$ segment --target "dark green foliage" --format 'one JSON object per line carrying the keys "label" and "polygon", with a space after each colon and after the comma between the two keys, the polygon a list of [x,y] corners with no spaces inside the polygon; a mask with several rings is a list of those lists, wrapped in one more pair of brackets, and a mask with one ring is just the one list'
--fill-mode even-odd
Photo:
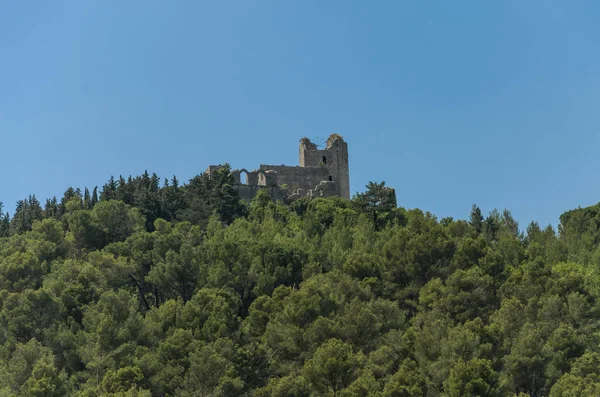
{"label": "dark green foliage", "polygon": [[9,214],[4,212],[3,209],[3,204],[0,200],[0,237],[8,237],[10,230],[10,221]]}
{"label": "dark green foliage", "polygon": [[[234,180],[231,174],[230,166],[226,165],[211,175],[201,174],[191,179],[187,185],[181,186],[175,176],[170,181],[165,180],[163,186],[160,186],[160,178],[155,174],[150,175],[146,170],[141,176],[125,178],[121,175],[117,181],[113,177],[104,185],[99,201],[119,200],[138,209],[144,217],[146,230],[154,231],[154,221],[159,218],[169,221],[188,221],[193,224],[206,225],[211,214],[215,211],[224,223],[229,224],[238,217],[245,215],[246,207],[240,200],[236,191],[233,187]],[[98,201],[97,194],[92,193],[89,200],[91,209]]]}
{"label": "dark green foliage", "polygon": [[98,195],[98,189],[96,185],[93,190],[92,197],[91,195],[90,202],[90,208],[93,208],[99,200]]}
{"label": "dark green foliage", "polygon": [[44,217],[47,218],[60,218],[61,214],[61,213],[58,202],[55,196],[51,199],[47,199],[45,204],[44,213]]}
{"label": "dark green foliage", "polygon": [[483,227],[483,220],[484,220],[483,216],[479,207],[474,204],[473,204],[469,220],[470,224],[476,232],[478,234],[482,233]]}
{"label": "dark green foliage", "polygon": [[363,358],[361,354],[354,354],[352,350],[352,346],[337,339],[330,339],[317,349],[312,358],[305,363],[303,370],[304,378],[318,391],[323,394],[329,394],[331,391],[333,396],[338,396],[341,390],[345,389],[356,379],[358,370],[361,366],[361,362]]}
{"label": "dark green foliage", "polygon": [[27,199],[21,200],[17,202],[15,213],[10,222],[10,234],[20,234],[27,231],[30,231],[34,222],[42,219],[44,214],[39,202],[34,195],[30,195]]}
{"label": "dark green foliage", "polygon": [[446,388],[448,396],[453,397],[479,396],[484,397],[493,397],[502,395],[498,388],[498,374],[493,369],[489,360],[483,359],[473,359],[467,362],[458,361],[451,370],[450,375],[446,383]]}
{"label": "dark green foliage", "polygon": [[397,207],[394,191],[381,183],[371,183],[351,201],[338,198],[275,202],[263,191],[249,204],[239,201],[228,166],[210,175],[201,174],[182,186],[175,177],[161,184],[154,174],[108,180],[101,192],[68,188],[61,200],[48,199],[43,210],[34,195],[20,202],[12,220],[0,210],[0,396],[298,396],[353,396],[376,397],[409,396],[588,396],[600,394],[600,267],[600,205],[566,212],[561,218],[559,233],[532,222],[523,235],[509,211],[492,211],[485,219],[474,205],[468,220],[438,219],[430,213]]}
{"label": "dark green foliage", "polygon": [[220,219],[227,224],[231,223],[235,218],[245,214],[245,207],[240,200],[233,186],[234,182],[230,167],[226,164],[211,175],[201,174],[190,180],[189,184],[183,188],[183,199],[186,204],[179,214],[179,219],[183,220],[187,220],[195,224],[205,224],[208,217],[214,210],[218,215]]}
{"label": "dark green foliage", "polygon": [[116,180],[115,180],[113,176],[111,176],[108,182],[103,186],[102,191],[100,195],[100,200],[105,201],[116,199],[117,199],[117,192],[118,184]]}
{"label": "dark green foliage", "polygon": [[364,193],[357,193],[353,199],[354,206],[361,212],[368,214],[372,217],[374,223],[378,229],[384,228],[386,224],[394,219],[397,206],[395,190],[385,186],[385,182],[378,183],[372,182],[368,182],[367,189]]}
{"label": "dark green foliage", "polygon": [[[72,211],[76,209],[83,209],[83,198],[81,193],[80,188],[74,189],[70,186],[65,192],[61,201],[59,205],[59,216],[63,215],[69,211]],[[68,207],[70,204],[70,210]]]}

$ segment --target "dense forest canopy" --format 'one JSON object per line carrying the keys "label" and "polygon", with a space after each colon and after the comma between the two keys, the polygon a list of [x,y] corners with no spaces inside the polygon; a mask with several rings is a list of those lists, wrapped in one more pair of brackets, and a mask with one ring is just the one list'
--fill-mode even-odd
{"label": "dense forest canopy", "polygon": [[371,183],[350,201],[338,198],[275,202],[263,191],[249,205],[239,200],[227,167],[211,176],[201,174],[182,186],[175,178],[161,182],[155,174],[109,180],[101,189],[68,189],[62,198],[40,203],[34,195],[19,202],[14,216],[0,215],[0,396],[362,396],[369,397],[416,396],[600,396],[600,204],[562,214],[558,231],[531,223],[523,234],[509,212],[492,211],[487,217],[474,205],[466,220],[438,219],[430,213],[398,207],[394,191],[381,183]]}

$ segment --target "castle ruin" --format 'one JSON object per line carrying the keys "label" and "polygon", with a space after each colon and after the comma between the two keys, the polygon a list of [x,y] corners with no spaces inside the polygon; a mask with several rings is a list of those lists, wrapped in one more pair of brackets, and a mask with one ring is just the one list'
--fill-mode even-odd
{"label": "castle ruin", "polygon": [[[251,171],[245,169],[233,170],[232,173],[240,198],[251,201],[261,189],[267,189],[270,195],[275,199],[293,199],[303,197],[313,198],[321,197],[339,196],[350,199],[348,151],[348,145],[339,134],[331,134],[328,139],[325,148],[321,150],[307,138],[301,138],[299,148],[299,166],[294,166],[261,164],[258,169]],[[221,166],[209,166],[205,172],[209,175]]]}

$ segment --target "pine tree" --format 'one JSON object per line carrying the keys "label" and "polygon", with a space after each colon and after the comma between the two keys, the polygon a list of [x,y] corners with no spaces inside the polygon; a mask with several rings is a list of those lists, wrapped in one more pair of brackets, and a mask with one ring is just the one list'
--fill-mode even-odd
{"label": "pine tree", "polygon": [[58,218],[60,213],[60,212],[57,200],[55,196],[51,199],[46,199],[46,201],[44,211],[44,217],[47,218]]}
{"label": "pine tree", "polygon": [[0,200],[0,237],[8,237],[9,233],[10,224],[10,220],[8,212],[4,213],[3,212],[3,204]]}
{"label": "pine tree", "polygon": [[85,187],[84,192],[83,204],[83,208],[87,210],[91,209],[91,198],[90,193],[87,187]]}
{"label": "pine tree", "polygon": [[62,199],[59,207],[59,211],[61,216],[66,213],[67,213],[67,203],[71,201],[74,198],[78,198],[81,202],[80,207],[83,206],[83,202],[80,188],[74,189],[70,186],[65,192]]}
{"label": "pine tree", "polygon": [[10,229],[12,235],[20,234],[31,230],[33,223],[37,220],[43,219],[44,213],[39,202],[35,196],[36,195],[30,195],[27,199],[21,200],[17,202],[17,206],[15,214],[10,223]]}
{"label": "pine tree", "polygon": [[151,178],[149,187],[150,191],[155,192],[155,193],[159,191],[160,187],[160,180],[156,173],[153,173]]}
{"label": "pine tree", "polygon": [[99,200],[98,199],[98,188],[99,187],[95,186],[90,200],[90,204],[91,208],[93,208]]}
{"label": "pine tree", "polygon": [[385,180],[380,183],[370,182],[366,186],[367,189],[364,193],[358,194],[352,200],[355,207],[356,207],[361,211],[370,214],[375,225],[379,228],[383,228],[393,218],[393,210],[397,208],[397,202],[395,189],[391,188],[385,186]]}
{"label": "pine tree", "polygon": [[177,178],[173,177],[171,182],[165,178],[164,187],[160,191],[160,205],[162,217],[169,221],[177,219],[177,213],[183,211],[185,207],[185,201],[183,195],[182,189],[179,188]]}
{"label": "pine tree", "polygon": [[483,217],[480,209],[477,205],[473,204],[470,215],[470,223],[479,235],[482,232],[483,228],[483,222],[484,218]]}
{"label": "pine tree", "polygon": [[111,176],[108,182],[103,186],[102,191],[100,194],[100,201],[106,201],[113,200],[117,199],[117,188],[118,186],[116,181],[113,176]]}

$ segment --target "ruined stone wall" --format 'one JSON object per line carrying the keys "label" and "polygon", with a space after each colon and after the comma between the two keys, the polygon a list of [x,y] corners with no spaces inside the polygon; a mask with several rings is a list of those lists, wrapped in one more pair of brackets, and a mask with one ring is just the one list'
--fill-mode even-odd
{"label": "ruined stone wall", "polygon": [[278,186],[283,187],[285,186],[290,193],[297,189],[306,189],[304,190],[314,189],[318,183],[324,180],[328,180],[328,171],[324,168],[320,167],[312,168],[304,168],[302,167],[266,165],[260,165],[260,169],[265,171],[270,170],[274,172],[276,176]]}
{"label": "ruined stone wall", "polygon": [[211,175],[211,174],[216,172],[224,166],[221,165],[209,165],[205,171],[205,172],[207,175]]}
{"label": "ruined stone wall", "polygon": [[309,139],[305,137],[300,140],[299,153],[299,167],[308,167],[311,160],[306,158],[306,154],[309,152],[316,151],[318,146],[313,143]]}
{"label": "ruined stone wall", "polygon": [[326,197],[338,196],[338,187],[336,183],[331,181],[322,181],[317,185],[316,185],[314,189],[310,190],[307,195],[311,198]]}
{"label": "ruined stone wall", "polygon": [[301,166],[310,168],[315,167],[327,169],[327,177],[322,180],[330,180],[336,182],[337,192],[335,194],[350,199],[349,175],[348,152],[348,146],[341,136],[333,133],[329,138],[325,149],[320,150],[307,138],[302,139],[300,145],[300,162]]}
{"label": "ruined stone wall", "polygon": [[349,170],[348,147],[347,143],[340,139],[333,142],[331,147],[329,150],[336,153],[335,157],[335,164],[332,172],[335,176],[333,180],[337,182],[339,195],[347,199],[350,199]]}
{"label": "ruined stone wall", "polygon": [[330,152],[327,150],[323,150],[313,149],[315,150],[304,151],[304,167],[317,167],[324,166],[326,167],[331,164],[332,157]]}
{"label": "ruined stone wall", "polygon": [[[232,176],[241,198],[247,200],[253,199],[260,189],[267,189],[272,197],[277,200],[287,197],[321,197],[340,196],[350,199],[349,184],[348,146],[340,135],[332,134],[327,141],[326,148],[321,150],[307,138],[301,138],[299,149],[299,166],[273,165],[261,164],[258,170],[249,171],[245,169],[236,170],[232,171]],[[209,166],[206,172],[210,174],[221,167],[219,166]]]}

